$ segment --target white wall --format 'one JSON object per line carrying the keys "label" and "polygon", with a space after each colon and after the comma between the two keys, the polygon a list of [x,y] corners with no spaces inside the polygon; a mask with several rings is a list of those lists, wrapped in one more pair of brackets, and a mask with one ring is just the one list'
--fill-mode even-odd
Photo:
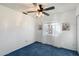
{"label": "white wall", "polygon": [[25,15],[19,12],[13,10],[9,8],[5,7],[1,5],[0,6],[0,55],[4,55],[13,51],[27,45],[32,43],[36,40],[33,39],[35,39],[35,35],[34,30],[35,32],[34,25],[35,27],[34,23],[34,19],[32,17],[28,16]]}
{"label": "white wall", "polygon": [[43,21],[43,17],[35,17],[35,21],[36,19],[35,24],[35,38],[36,36],[35,40],[41,42],[40,40],[42,39],[42,30],[39,30],[39,25],[41,25]]}
{"label": "white wall", "polygon": [[[52,22],[57,23],[59,23],[61,27],[62,22],[63,23],[65,23],[65,22],[70,24],[70,31],[61,31],[60,35],[56,37],[52,37],[46,36],[41,33],[41,34],[38,36],[43,35],[43,39],[38,40],[44,43],[49,44],[50,44],[55,46],[69,49],[74,50],[76,50],[76,19],[75,14],[76,10],[74,9],[72,10],[71,10],[64,12],[60,13],[52,14],[48,17],[44,17],[43,20],[44,20],[43,25],[49,23],[50,22],[54,23]],[[45,28],[44,26],[43,29]],[[43,32],[45,33],[44,30]],[[53,15],[53,16],[52,17],[52,15]]]}

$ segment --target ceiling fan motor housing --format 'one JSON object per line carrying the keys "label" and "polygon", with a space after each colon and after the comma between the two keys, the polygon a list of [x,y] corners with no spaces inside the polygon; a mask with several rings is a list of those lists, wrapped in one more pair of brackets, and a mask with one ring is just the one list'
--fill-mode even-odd
{"label": "ceiling fan motor housing", "polygon": [[39,6],[39,9],[36,11],[41,12],[43,11],[43,9],[41,3]]}

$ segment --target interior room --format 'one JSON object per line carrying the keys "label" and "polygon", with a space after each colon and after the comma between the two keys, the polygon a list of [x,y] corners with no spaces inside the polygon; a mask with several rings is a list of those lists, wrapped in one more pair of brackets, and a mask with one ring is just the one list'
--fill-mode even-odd
{"label": "interior room", "polygon": [[79,3],[0,3],[0,56],[79,56]]}

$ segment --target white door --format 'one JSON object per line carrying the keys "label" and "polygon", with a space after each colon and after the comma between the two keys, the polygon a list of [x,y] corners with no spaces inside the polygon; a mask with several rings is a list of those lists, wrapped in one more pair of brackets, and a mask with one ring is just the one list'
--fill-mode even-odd
{"label": "white door", "polygon": [[[49,23],[51,24],[45,23],[47,24],[43,24],[43,37],[42,42],[45,43],[53,45],[55,45],[55,43],[56,43],[61,40],[57,40],[57,39],[59,36],[61,32],[61,24],[59,23]],[[59,45],[58,43],[57,45]]]}
{"label": "white door", "polygon": [[77,45],[76,43],[77,46],[76,47],[79,54],[79,16],[77,16],[76,19],[76,24],[77,22],[76,27],[76,34],[77,36],[76,41]]}

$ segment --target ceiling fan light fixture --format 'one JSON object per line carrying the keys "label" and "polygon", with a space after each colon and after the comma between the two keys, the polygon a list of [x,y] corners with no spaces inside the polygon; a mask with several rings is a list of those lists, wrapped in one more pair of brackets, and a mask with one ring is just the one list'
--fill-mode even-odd
{"label": "ceiling fan light fixture", "polygon": [[37,11],[36,16],[39,17],[43,16],[42,12],[38,12]]}

